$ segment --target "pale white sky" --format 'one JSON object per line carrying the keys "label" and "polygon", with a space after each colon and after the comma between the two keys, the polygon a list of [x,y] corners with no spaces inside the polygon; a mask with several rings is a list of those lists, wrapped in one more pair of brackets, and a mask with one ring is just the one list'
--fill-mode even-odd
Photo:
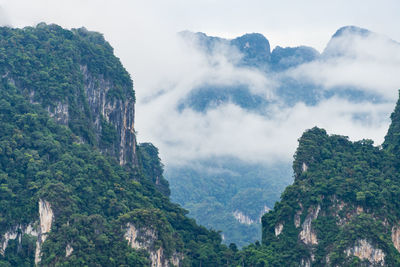
{"label": "pale white sky", "polygon": [[389,36],[394,39],[400,40],[400,32],[397,27],[400,23],[400,0],[338,0],[332,1],[310,0],[297,1],[293,0],[246,0],[161,0],[157,1],[129,0],[34,0],[1,0],[0,5],[11,23],[15,26],[31,25],[43,21],[56,23],[68,27],[78,27],[84,25],[93,30],[104,32],[118,31],[119,25],[124,29],[131,27],[136,30],[146,31],[153,26],[168,32],[175,32],[183,30],[201,31],[209,34],[227,37],[234,37],[249,32],[259,32],[265,35],[271,42],[273,46],[279,44],[284,46],[303,45],[309,45],[322,50],[332,34],[340,27],[346,25],[357,25]]}

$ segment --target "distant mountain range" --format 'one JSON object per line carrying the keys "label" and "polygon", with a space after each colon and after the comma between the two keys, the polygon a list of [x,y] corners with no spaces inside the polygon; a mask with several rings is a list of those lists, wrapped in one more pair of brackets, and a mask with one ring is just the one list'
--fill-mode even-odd
{"label": "distant mountain range", "polygon": [[[228,103],[234,104],[248,111],[268,117],[271,107],[288,107],[303,103],[308,106],[313,106],[323,101],[334,97],[354,102],[368,101],[374,103],[379,103],[387,101],[384,96],[374,91],[364,89],[362,85],[346,84],[334,84],[329,87],[309,77],[301,78],[303,68],[314,68],[317,72],[320,65],[326,64],[334,66],[339,62],[357,57],[370,57],[365,51],[357,50],[360,44],[364,44],[374,39],[397,46],[396,42],[365,29],[352,26],[345,26],[336,31],[322,53],[311,47],[304,46],[294,47],[283,47],[277,46],[271,51],[269,40],[260,33],[250,33],[231,40],[207,35],[203,33],[181,32],[180,35],[188,45],[196,47],[202,53],[211,58],[219,53],[224,54],[230,63],[239,68],[249,69],[259,72],[268,80],[273,80],[276,85],[269,96],[265,95],[265,91],[254,90],[246,83],[236,82],[223,84],[219,81],[209,80],[190,91],[185,98],[181,99],[177,108],[181,113],[188,109],[201,113],[205,113]],[[171,198],[189,210],[191,215],[204,225],[222,231],[227,243],[232,242],[243,245],[254,240],[258,236],[259,215],[265,207],[272,208],[284,188],[292,182],[292,174],[289,170],[290,162],[272,164],[253,164],[230,158],[212,158],[214,159],[192,162],[193,167],[166,166],[166,176],[171,186]],[[237,218],[238,211],[249,219],[245,222]],[[209,168],[224,170],[219,173],[210,173]],[[253,206],[240,204],[238,199],[254,204]],[[254,193],[260,189],[262,194]]]}

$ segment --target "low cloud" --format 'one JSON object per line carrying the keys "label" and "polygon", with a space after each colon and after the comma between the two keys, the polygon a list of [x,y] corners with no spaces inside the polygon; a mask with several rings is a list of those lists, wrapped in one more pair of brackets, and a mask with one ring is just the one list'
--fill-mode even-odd
{"label": "low cloud", "polygon": [[[223,105],[204,114],[188,110],[182,113],[171,110],[167,112],[163,109],[151,112],[153,104],[148,104],[147,108],[151,116],[146,118],[153,123],[142,124],[142,128],[160,148],[162,158],[170,164],[184,164],[192,160],[218,156],[233,156],[246,161],[268,164],[286,162],[291,159],[297,146],[297,140],[305,130],[317,126],[324,128],[330,133],[340,134],[349,136],[351,140],[357,140],[367,138],[375,140],[378,144],[382,142],[389,123],[388,115],[393,108],[392,104],[351,103],[342,99],[335,98],[324,101],[313,107],[300,103],[291,108],[273,107],[268,118],[257,114],[251,113],[232,104]],[[381,119],[387,117],[386,121]]]}
{"label": "low cloud", "polygon": [[[327,90],[334,88],[336,91],[338,87],[345,88],[354,87],[359,88],[364,91],[378,95],[388,101],[392,101],[396,99],[398,95],[397,89],[400,89],[400,77],[397,72],[400,68],[400,44],[386,37],[377,34],[371,33],[364,36],[356,35],[351,35],[351,33],[346,33],[341,36],[332,40],[328,45],[325,51],[326,57],[318,61],[303,65],[289,72],[289,76],[293,77],[300,80],[305,80],[321,86]],[[328,56],[335,51],[340,54],[336,56]]]}
{"label": "low cloud", "polygon": [[[185,45],[177,36],[176,32],[187,29],[218,32],[227,36],[242,32],[262,31],[271,41],[282,45],[318,44],[319,50],[328,38],[331,31],[344,24],[355,23],[352,19],[356,13],[363,25],[370,26],[369,21],[387,20],[379,29],[394,33],[398,32],[392,16],[386,16],[388,8],[395,14],[397,2],[393,0],[386,5],[359,2],[351,4],[346,15],[331,10],[342,11],[343,3],[330,3],[329,9],[318,1],[312,1],[313,10],[308,5],[298,4],[298,8],[288,10],[286,4],[264,2],[262,6],[243,3],[228,12],[227,18],[226,6],[232,6],[230,1],[220,1],[216,7],[209,2],[199,1],[194,4],[181,1],[164,2],[124,1],[114,2],[102,0],[68,1],[28,0],[0,1],[11,18],[11,24],[21,27],[34,25],[39,22],[56,23],[68,28],[85,26],[90,30],[101,31],[115,49],[116,54],[131,74],[134,81],[137,98],[136,127],[139,141],[152,142],[159,147],[162,159],[167,164],[185,164],[191,160],[202,159],[212,156],[230,156],[253,162],[273,163],[279,161],[290,161],[297,146],[297,140],[305,129],[315,126],[323,127],[330,133],[347,135],[353,140],[370,138],[381,144],[389,124],[389,116],[394,107],[400,82],[398,71],[400,66],[399,51],[396,45],[378,38],[356,40],[355,45],[344,47],[353,49],[346,56],[333,58],[302,65],[284,74],[300,81],[309,81],[328,91],[338,87],[357,87],[364,91],[381,95],[385,101],[381,103],[366,101],[359,103],[337,98],[322,101],[315,106],[308,106],[302,103],[289,107],[278,104],[271,105],[265,116],[248,111],[230,103],[218,106],[203,113],[196,112],[190,109],[177,110],[177,104],[195,88],[202,84],[216,84],[229,86],[238,83],[245,85],[254,93],[269,99],[276,98],[275,90],[281,85],[274,77],[249,68],[237,67],[231,59],[241,56],[222,47],[210,58],[194,47]],[[10,23],[4,13],[0,9],[0,24]],[[372,4],[377,12],[373,14],[377,19],[371,20],[370,8]],[[307,43],[316,33],[318,38]],[[326,21],[316,26],[315,21]],[[327,21],[321,18],[332,16]]]}
{"label": "low cloud", "polygon": [[[353,88],[380,96],[385,100],[377,103],[367,100],[353,102],[349,100],[336,97],[324,100],[312,107],[300,102],[293,106],[281,106],[282,100],[269,105],[266,116],[251,112],[231,103],[221,105],[202,113],[187,109],[179,112],[176,108],[179,100],[199,84],[211,81],[217,84],[231,85],[240,82],[252,88],[254,92],[274,97],[273,91],[279,86],[278,81],[255,70],[236,66],[223,57],[228,53],[213,54],[213,63],[201,52],[191,51],[197,61],[186,62],[191,65],[183,68],[197,71],[185,73],[184,77],[173,82],[164,93],[142,102],[138,101],[138,111],[143,115],[138,116],[139,140],[144,136],[159,146],[163,160],[168,164],[186,164],[190,161],[212,157],[235,157],[245,161],[269,164],[291,161],[297,145],[297,140],[305,130],[316,126],[324,128],[330,133],[348,136],[351,140],[372,139],[378,145],[382,142],[390,122],[389,117],[398,94],[396,89],[400,84],[400,79],[395,74],[400,67],[398,56],[399,46],[392,41],[375,35],[371,37],[352,39],[351,51],[342,51],[344,55],[333,57],[326,57],[318,61],[302,65],[284,74],[303,82],[311,82],[325,90],[344,88]],[[349,39],[343,39],[335,44],[330,44],[330,49],[336,49]]]}

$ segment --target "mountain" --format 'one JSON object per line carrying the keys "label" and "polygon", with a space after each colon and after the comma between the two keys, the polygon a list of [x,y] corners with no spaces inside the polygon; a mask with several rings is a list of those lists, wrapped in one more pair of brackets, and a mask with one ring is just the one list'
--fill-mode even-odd
{"label": "mountain", "polygon": [[281,71],[286,70],[290,68],[296,67],[302,64],[314,61],[318,59],[320,55],[318,51],[311,47],[304,46],[294,47],[289,47],[283,48],[277,45],[272,52],[271,57],[271,68],[275,71]]}
{"label": "mountain", "polygon": [[[399,151],[400,99],[391,117],[392,123],[382,146],[374,146],[371,140],[352,142],[346,136],[328,135],[326,131],[316,127],[306,131],[300,139],[293,163],[294,183],[287,187],[274,207],[262,217],[262,243],[257,241],[239,251],[235,244],[223,245],[219,233],[196,224],[194,220],[186,217],[187,211],[169,200],[168,195],[178,196],[194,207],[197,212],[215,210],[220,214],[207,217],[229,226],[228,219],[250,228],[231,227],[237,233],[244,231],[253,232],[261,214],[272,208],[273,199],[288,180],[273,178],[286,176],[287,167],[282,165],[277,168],[255,165],[230,158],[212,158],[183,170],[183,179],[187,186],[180,196],[176,194],[176,186],[183,186],[171,180],[172,192],[163,176],[163,166],[159,158],[158,149],[150,143],[137,144],[134,126],[135,93],[132,80],[101,34],[83,29],[67,30],[55,25],[41,23],[34,27],[20,29],[0,27],[0,266],[192,266],[400,266],[400,202]],[[238,235],[227,238],[243,240],[243,236]],[[208,198],[201,202],[202,193]],[[178,169],[174,176],[178,176],[182,169]]]}
{"label": "mountain", "polygon": [[237,48],[241,52],[243,56],[239,63],[241,65],[251,67],[263,68],[271,61],[271,57],[270,46],[269,42],[262,34],[256,33],[246,34],[242,36],[236,38],[230,41],[230,45]]}
{"label": "mountain", "polygon": [[[400,99],[391,117],[392,123],[386,136],[383,146],[373,146],[371,139],[352,142],[345,136],[328,135],[325,130],[316,127],[305,132],[300,139],[293,164],[295,179],[293,185],[287,187],[273,210],[263,216],[262,222],[263,228],[262,246],[256,247],[252,245],[253,257],[266,262],[268,266],[400,266],[400,224],[400,203],[398,199],[400,188],[398,139],[398,127],[400,115]],[[257,252],[259,256],[264,253],[263,257],[256,257]]]}
{"label": "mountain", "polygon": [[168,183],[163,176],[163,166],[158,156],[158,149],[149,143],[137,144],[134,126],[135,94],[130,76],[113,53],[113,49],[99,33],[89,31],[84,28],[67,30],[55,25],[41,23],[34,27],[18,29],[0,27],[0,266],[150,266],[220,266],[231,261],[232,249],[222,245],[220,235],[199,225],[184,215],[188,212],[170,202]]}
{"label": "mountain", "polygon": [[277,86],[273,89],[274,97],[267,98],[260,92],[254,92],[246,83],[223,84],[219,81],[215,82],[208,81],[195,87],[180,103],[179,109],[189,108],[198,111],[204,112],[208,110],[227,103],[232,103],[256,113],[265,114],[265,109],[274,104],[281,104],[285,106],[292,106],[302,101],[308,105],[315,105],[323,100],[337,96],[354,101],[359,101],[374,98],[382,101],[377,94],[367,93],[358,86],[350,85],[333,86],[332,88],[324,88],[319,82],[308,79],[300,79],[292,74],[295,69],[309,63],[317,64],[337,64],[338,61],[352,59],[358,57],[370,59],[375,51],[369,50],[384,47],[388,44],[398,47],[398,43],[386,37],[362,28],[354,26],[345,26],[336,31],[321,54],[316,49],[307,46],[285,47],[277,46],[271,51],[268,39],[259,33],[246,34],[231,40],[217,37],[210,37],[203,33],[194,33],[186,31],[179,34],[189,44],[196,47],[205,54],[211,57],[221,52],[234,66],[241,68],[248,68],[259,71],[269,80],[273,80]]}
{"label": "mountain", "polygon": [[[222,55],[237,70],[252,71],[271,83],[255,90],[251,87],[251,83],[241,80],[232,82],[229,78],[225,83],[218,79],[206,79],[203,83],[197,84],[184,96],[178,100],[177,110],[182,114],[193,112],[203,114],[211,113],[226,105],[234,105],[249,113],[261,116],[267,121],[281,110],[287,110],[297,106],[315,107],[327,100],[338,99],[352,103],[383,103],[392,102],[387,96],[369,88],[363,88],[362,82],[348,83],[349,78],[345,75],[345,81],[336,82],[336,77],[329,72],[336,73],[338,68],[353,66],[355,58],[361,58],[364,65],[374,64],[387,58],[379,59],[380,50],[374,51],[374,47],[386,47],[393,44],[397,47],[395,51],[399,51],[399,46],[394,41],[362,28],[346,25],[335,32],[322,53],[311,47],[304,46],[292,47],[277,46],[271,49],[268,39],[260,34],[253,33],[230,39],[208,36],[203,33],[184,32],[179,34],[188,44],[195,47],[214,63],[212,60]],[[194,159],[184,166],[166,166],[166,176],[171,185],[171,198],[190,211],[189,215],[205,226],[222,231],[226,244],[233,242],[240,247],[255,241],[259,235],[259,214],[264,212],[264,207],[271,208],[285,187],[293,182],[293,174],[289,167],[290,161],[274,163],[254,163],[233,157],[209,155],[211,159]],[[237,200],[240,197],[250,203],[254,203],[253,207],[239,204]],[[359,121],[369,123],[367,117],[360,112]],[[334,80],[324,84],[327,75]],[[272,97],[266,97],[265,92],[272,92]],[[241,141],[246,147],[246,136]],[[262,193],[257,193],[259,189]]]}
{"label": "mountain", "polygon": [[286,168],[273,166],[268,166],[252,163],[247,163],[235,158],[227,158],[215,157],[208,160],[196,161],[196,166],[189,165],[184,167],[167,167],[166,174],[171,186],[171,199],[190,211],[189,215],[208,228],[222,230],[223,242],[227,244],[234,243],[240,248],[247,245],[261,238],[261,216],[274,206],[282,191],[291,182],[292,176],[290,164],[286,164]]}
{"label": "mountain", "polygon": [[344,26],[336,31],[327,45],[323,52],[323,57],[341,57],[352,53],[348,53],[354,49],[355,42],[359,39],[367,38],[371,36],[377,36],[377,34],[370,31],[366,29],[353,26]]}

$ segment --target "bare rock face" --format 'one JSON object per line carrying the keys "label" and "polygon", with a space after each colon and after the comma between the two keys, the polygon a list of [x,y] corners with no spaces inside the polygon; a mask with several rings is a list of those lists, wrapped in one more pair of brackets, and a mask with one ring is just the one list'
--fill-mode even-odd
{"label": "bare rock face", "polygon": [[394,247],[400,252],[400,225],[395,225],[394,227],[393,225],[391,232],[392,232],[391,236]]}
{"label": "bare rock face", "polygon": [[306,163],[304,161],[302,164],[302,172],[306,172],[308,169],[308,167]]}
{"label": "bare rock face", "polygon": [[311,267],[311,263],[310,259],[302,259],[300,263],[300,266],[303,267]]}
{"label": "bare rock face", "polygon": [[275,236],[278,236],[282,233],[283,229],[283,223],[280,223],[276,225],[275,228]]}
{"label": "bare rock face", "polygon": [[313,230],[311,225],[313,220],[317,219],[319,213],[321,209],[320,205],[319,205],[315,208],[310,208],[307,216],[303,223],[302,228],[302,230],[299,235],[300,240],[304,242],[305,244],[310,245],[317,245],[318,243],[317,237],[315,231]]}
{"label": "bare rock face", "polygon": [[37,226],[33,224],[30,224],[26,225],[17,225],[8,231],[1,237],[0,242],[0,254],[4,256],[4,254],[10,240],[13,240],[18,239],[20,244],[21,243],[22,237],[25,233],[26,234],[34,236],[38,236],[38,231],[36,230]]}
{"label": "bare rock face", "polygon": [[[121,165],[129,164],[136,167],[138,163],[136,151],[136,137],[134,129],[134,125],[135,101],[134,97],[128,95],[122,98],[110,95],[110,91],[116,88],[112,82],[101,77],[93,76],[88,70],[87,66],[79,66],[83,76],[83,82],[84,86],[83,91],[85,98],[78,108],[84,110],[86,105],[90,113],[91,125],[87,126],[93,128],[97,143],[101,143],[104,123],[106,123],[115,130],[117,140],[111,144],[100,146],[101,151],[108,155],[116,157]],[[56,122],[64,125],[68,125],[70,121],[70,116],[71,108],[68,99],[56,102],[51,106],[45,107],[49,114]],[[31,91],[29,97],[30,101],[34,104],[35,91]],[[76,96],[81,99],[84,96]]]}
{"label": "bare rock face", "polygon": [[26,234],[37,237],[35,255],[35,264],[39,264],[41,257],[41,246],[47,238],[47,234],[50,232],[53,220],[54,220],[54,214],[52,210],[49,202],[45,200],[39,199],[39,222],[31,223],[27,225],[18,225],[14,227],[8,231],[1,237],[0,250],[0,254],[4,255],[6,249],[8,245],[9,240],[13,240],[18,239],[19,243],[21,243],[23,234]]}
{"label": "bare rock face", "polygon": [[250,225],[255,223],[252,219],[240,211],[237,210],[233,212],[233,215],[238,222],[242,224]]}
{"label": "bare rock face", "polygon": [[40,225],[38,237],[36,244],[35,259],[35,264],[39,263],[41,259],[41,246],[45,241],[47,238],[47,234],[50,232],[53,220],[54,220],[54,214],[51,208],[51,207],[50,203],[45,200],[39,199],[39,219],[40,219],[39,223]]}
{"label": "bare rock face", "polygon": [[362,240],[357,240],[356,245],[355,243],[354,247],[348,248],[345,252],[347,256],[355,256],[361,259],[362,260],[367,260],[372,264],[375,266],[385,266],[385,254],[381,249],[375,248],[366,240],[364,239],[360,239]]}
{"label": "bare rock face", "polygon": [[294,216],[294,223],[296,228],[300,227],[301,219],[301,217],[299,216],[301,216],[303,211],[303,207],[301,203],[299,203],[299,205],[301,209],[297,211],[295,215]]}
{"label": "bare rock face", "polygon": [[16,239],[18,234],[18,227],[17,229],[6,232],[2,238],[1,246],[0,249],[0,253],[4,256],[5,251],[8,245],[8,241]]}
{"label": "bare rock face", "polygon": [[68,257],[72,254],[74,249],[73,248],[69,243],[66,247],[66,253],[65,251],[66,257]]}
{"label": "bare rock face", "polygon": [[242,224],[251,225],[259,223],[261,223],[261,219],[264,214],[270,211],[270,208],[266,205],[264,205],[264,206],[260,212],[259,216],[256,218],[252,218],[239,210],[236,210],[232,213],[234,217],[238,222]]}
{"label": "bare rock face", "polygon": [[55,119],[56,122],[66,125],[68,125],[69,113],[69,107],[67,103],[59,102],[53,107],[47,107],[47,110],[50,116]]}
{"label": "bare rock face", "polygon": [[124,236],[130,246],[135,249],[142,249],[146,250],[150,254],[151,266],[154,267],[160,267],[179,266],[181,261],[184,256],[179,253],[175,253],[169,258],[165,256],[164,250],[162,246],[158,248],[155,246],[155,242],[159,239],[156,233],[153,229],[145,228],[137,229],[133,224],[129,223],[125,226],[127,226],[126,231]]}
{"label": "bare rock face", "polygon": [[108,93],[114,86],[110,81],[100,78],[96,78],[91,75],[86,66],[81,66],[81,70],[84,78],[84,90],[89,106],[91,113],[93,116],[93,121],[95,126],[97,139],[99,140],[102,132],[102,119],[111,124],[116,130],[118,139],[118,144],[113,149],[104,149],[106,153],[117,157],[121,165],[129,163],[137,166],[136,145],[136,138],[134,128],[134,99],[127,97],[124,100],[110,97]]}

